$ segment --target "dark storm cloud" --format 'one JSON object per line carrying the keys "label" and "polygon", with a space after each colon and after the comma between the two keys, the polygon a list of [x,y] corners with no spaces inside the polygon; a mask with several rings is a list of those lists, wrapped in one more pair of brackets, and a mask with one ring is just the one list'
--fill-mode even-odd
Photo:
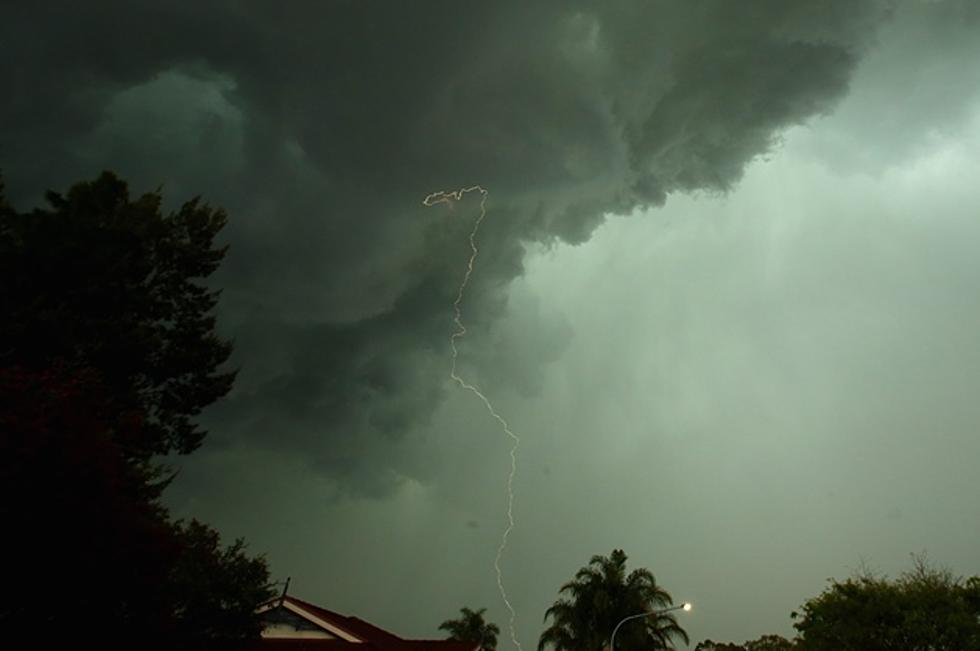
{"label": "dark storm cloud", "polygon": [[475,200],[448,211],[419,204],[427,192],[479,183],[491,190],[477,270],[464,307],[474,346],[506,304],[505,283],[521,273],[524,241],[584,241],[606,213],[662,203],[669,192],[726,189],[738,180],[747,161],[769,149],[781,129],[828,110],[845,92],[852,69],[881,14],[878,2],[821,2],[819,12],[804,2],[390,3],[177,3],[128,3],[5,9],[0,34],[7,56],[0,81],[9,96],[0,106],[0,160],[14,197],[30,202],[46,186],[60,186],[110,166],[142,188],[164,183],[169,198],[199,192],[231,211],[230,254],[219,282],[226,290],[222,322],[236,340],[242,375],[236,393],[210,416],[214,438],[294,450],[359,492],[383,492],[402,476],[423,474],[412,460],[389,452],[388,444],[426,423],[446,384],[449,312],[468,253],[465,238],[476,212]]}
{"label": "dark storm cloud", "polygon": [[835,170],[878,174],[910,157],[922,155],[939,140],[958,138],[972,117],[972,107],[980,93],[980,66],[976,65],[978,55],[977,36],[980,25],[980,4],[971,0],[945,0],[941,2],[904,2],[888,26],[888,42],[902,43],[904,47],[890,47],[885,43],[865,58],[855,83],[862,91],[850,96],[845,107],[835,114],[837,127],[811,143],[812,151]]}

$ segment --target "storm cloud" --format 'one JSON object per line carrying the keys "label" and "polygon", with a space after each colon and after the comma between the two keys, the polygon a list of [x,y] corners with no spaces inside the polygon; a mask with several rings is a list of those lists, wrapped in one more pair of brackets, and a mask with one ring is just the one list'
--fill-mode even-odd
{"label": "storm cloud", "polygon": [[558,587],[594,554],[620,547],[696,610],[684,622],[694,641],[792,633],[788,612],[863,561],[895,575],[922,548],[958,573],[977,574],[980,528],[974,462],[980,455],[977,221],[980,127],[980,5],[972,1],[677,1],[618,2],[128,2],[7,4],[1,10],[0,165],[10,198],[24,210],[53,190],[113,168],[138,191],[161,188],[172,206],[197,193],[230,212],[218,327],[235,342],[236,388],[202,417],[210,435],[201,450],[183,460],[167,499],[176,515],[202,517],[230,537],[244,535],[300,596],[414,636],[428,637],[462,605],[489,606],[490,619],[506,625],[492,566],[504,520],[507,441],[483,407],[448,380],[452,307],[465,268],[478,200],[424,208],[427,193],[480,184],[490,191],[476,268],[462,306],[468,332],[460,347],[461,373],[481,385],[521,435],[515,529],[502,565],[524,644],[532,643]]}
{"label": "storm cloud", "polygon": [[[750,160],[770,150],[782,130],[831,109],[847,90],[850,74],[886,12],[875,2],[823,2],[819,11],[803,2],[439,3],[211,3],[201,7],[172,3],[99,3],[94,7],[7,8],[1,31],[9,62],[0,81],[10,92],[0,108],[2,164],[15,200],[28,204],[41,192],[111,167],[142,189],[161,185],[172,202],[200,193],[231,212],[230,253],[218,284],[225,288],[221,324],[236,341],[241,378],[232,397],[209,415],[215,443],[291,449],[351,490],[381,493],[420,470],[383,452],[390,442],[422,429],[445,392],[448,315],[468,252],[464,240],[475,214],[475,203],[425,210],[420,201],[428,192],[480,183],[491,191],[478,268],[463,307],[475,341],[506,308],[505,285],[521,273],[526,243],[584,242],[607,214],[660,205],[673,192],[729,190]],[[519,376],[556,353],[553,346],[522,361]],[[478,342],[464,352],[464,361],[481,355]]]}

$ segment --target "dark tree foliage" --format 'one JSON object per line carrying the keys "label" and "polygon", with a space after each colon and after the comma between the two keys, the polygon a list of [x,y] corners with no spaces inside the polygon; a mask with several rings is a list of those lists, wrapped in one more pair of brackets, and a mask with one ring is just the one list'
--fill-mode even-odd
{"label": "dark tree foliage", "polygon": [[493,651],[497,645],[497,637],[500,631],[497,625],[485,621],[483,616],[486,611],[486,607],[475,611],[467,607],[463,607],[459,618],[447,620],[441,623],[438,628],[448,633],[451,640],[479,642],[482,651]]}
{"label": "dark tree foliage", "polygon": [[178,545],[178,551],[171,572],[172,608],[182,639],[229,641],[257,638],[261,630],[261,622],[255,615],[256,605],[273,597],[268,584],[268,569],[263,558],[247,557],[244,539],[238,539],[226,547],[222,546],[218,532],[198,521],[176,522],[173,529]]}
{"label": "dark tree foliage", "polygon": [[94,181],[76,184],[64,195],[48,192],[49,207],[20,214],[4,204],[0,234],[0,314],[1,364],[35,370],[50,368],[55,362],[90,368],[98,373],[114,414],[140,414],[141,428],[127,429],[114,422],[107,423],[126,458],[143,464],[156,455],[191,452],[200,444],[204,434],[191,418],[230,390],[235,373],[219,370],[231,352],[231,344],[216,337],[212,313],[219,294],[201,284],[219,265],[226,250],[214,246],[214,238],[225,222],[225,213],[193,199],[171,214],[161,214],[161,194],[153,192],[131,200],[126,183],[107,171]]}
{"label": "dark tree foliage", "polygon": [[143,629],[162,634],[167,626],[167,606],[158,586],[165,585],[175,549],[163,509],[145,497],[143,479],[120,454],[105,425],[105,405],[95,373],[61,366],[40,372],[6,367],[0,369],[0,485],[0,518],[5,530],[1,540],[7,589],[0,592],[0,623],[9,630],[42,626],[49,634],[102,621],[122,636]]}
{"label": "dark tree foliage", "polygon": [[[672,604],[672,598],[668,592],[658,585],[653,574],[643,567],[626,574],[627,554],[617,549],[608,557],[599,555],[593,556],[589,564],[578,571],[573,580],[563,585],[559,590],[560,598],[546,611],[545,619],[552,622],[539,638],[538,650],[542,651],[550,646],[556,651],[600,651],[608,646],[613,629],[623,618],[640,613],[663,610]],[[625,624],[616,635],[615,651],[639,651],[647,649],[671,649],[673,637],[689,643],[687,634],[672,613],[659,613]]]}
{"label": "dark tree foliage", "polygon": [[782,636],[769,634],[771,635],[764,635],[756,640],[748,641],[744,645],[746,651],[792,651],[798,648],[795,641],[788,640]]}
{"label": "dark tree foliage", "polygon": [[715,642],[709,639],[698,643],[695,648],[695,651],[746,651],[745,646],[732,643]]}
{"label": "dark tree foliage", "polygon": [[0,301],[0,459],[0,523],[0,553],[6,561],[5,588],[0,594],[0,624],[8,629],[43,633],[46,644],[88,638],[99,644],[127,643],[144,648],[197,648],[241,642],[258,634],[255,605],[271,596],[265,559],[247,557],[242,540],[222,547],[217,532],[198,522],[173,523],[159,500],[162,484],[153,457],[170,452],[190,452],[204,435],[191,418],[229,390],[234,375],[217,368],[229,357],[230,345],[215,337],[212,310],[218,295],[199,283],[217,268],[223,254],[212,242],[224,222],[223,214],[194,200],[169,216],[161,215],[159,193],[130,201],[125,183],[107,172],[93,182],[75,185],[65,197],[49,192],[50,209],[20,214],[7,203],[0,184]]}
{"label": "dark tree foliage", "polygon": [[842,581],[832,581],[822,594],[807,601],[800,612],[792,615],[798,620],[793,626],[799,631],[800,648],[809,651],[883,651],[894,649],[905,651],[980,651],[980,577],[973,577],[965,581],[952,576],[948,571],[931,567],[921,558],[916,558],[914,568],[893,581],[868,573]]}
{"label": "dark tree foliage", "polygon": [[711,640],[706,640],[701,642],[695,647],[695,651],[793,651],[799,648],[795,641],[788,640],[778,635],[767,634],[755,640],[747,641],[743,644],[727,643],[715,642]]}

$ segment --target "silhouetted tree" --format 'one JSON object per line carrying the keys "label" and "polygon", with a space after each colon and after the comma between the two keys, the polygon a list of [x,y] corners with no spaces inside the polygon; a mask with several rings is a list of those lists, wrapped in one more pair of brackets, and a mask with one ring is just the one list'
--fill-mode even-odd
{"label": "silhouetted tree", "polygon": [[113,645],[124,639],[143,648],[186,648],[238,641],[257,635],[254,605],[271,596],[265,560],[246,557],[242,540],[224,548],[217,533],[200,523],[172,523],[159,498],[163,485],[157,455],[191,452],[204,435],[192,419],[197,413],[229,390],[234,374],[220,369],[232,349],[214,333],[216,293],[201,284],[216,268],[225,252],[212,244],[224,221],[223,213],[193,200],[169,215],[160,213],[161,197],[155,192],[131,201],[125,182],[106,172],[95,181],[74,185],[65,196],[48,192],[50,208],[19,214],[6,200],[0,184],[0,394],[0,517],[4,530],[0,551],[6,562],[5,588],[0,595],[0,623],[8,629],[41,631],[49,643],[93,631],[93,638]]}
{"label": "silhouetted tree", "polygon": [[[626,574],[626,553],[617,549],[608,556],[594,555],[588,565],[580,569],[573,580],[563,585],[559,590],[560,598],[546,611],[545,620],[552,622],[539,638],[538,649],[542,651],[549,646],[556,651],[600,651],[607,646],[614,627],[625,617],[639,613],[663,610],[673,603],[669,593],[657,584],[654,576],[648,569],[640,568]],[[670,649],[673,637],[689,643],[688,637],[672,613],[658,613],[626,624],[618,631],[616,639],[616,651],[640,651],[646,649]]]}
{"label": "silhouetted tree", "polygon": [[486,611],[485,607],[475,611],[467,607],[460,608],[461,615],[459,618],[447,620],[441,623],[438,628],[449,633],[448,639],[463,641],[479,642],[482,651],[493,651],[497,645],[497,637],[500,631],[496,625],[485,621],[483,615]]}
{"label": "silhouetted tree", "polygon": [[748,641],[741,645],[730,643],[715,642],[711,640],[706,640],[701,642],[695,647],[695,651],[793,651],[798,648],[795,642],[786,639],[781,636],[768,634],[770,635],[764,635],[755,640]]}
{"label": "silhouetted tree", "polygon": [[[0,541],[5,562],[4,583],[17,588],[0,591],[0,624],[8,628],[42,626],[51,634],[101,621],[121,635],[144,629],[159,636],[165,633],[168,619],[166,598],[159,587],[166,584],[175,549],[164,509],[146,496],[144,476],[122,457],[106,425],[107,407],[95,372],[58,365],[40,372],[14,367],[0,367],[0,493],[0,521],[5,529]],[[53,607],[49,600],[64,606]]]}
{"label": "silhouetted tree", "polygon": [[128,460],[144,464],[157,455],[190,452],[200,444],[204,434],[191,418],[230,390],[235,373],[218,369],[231,353],[231,344],[217,337],[213,313],[219,294],[202,283],[217,268],[226,251],[213,243],[226,218],[223,212],[193,199],[168,215],[161,212],[162,195],[152,192],[131,200],[126,183],[107,171],[94,181],[76,184],[64,195],[47,192],[49,207],[21,214],[7,206],[0,189],[0,264],[1,364],[35,370],[47,369],[55,363],[95,370],[113,413],[125,418],[137,413],[143,422],[140,428],[121,428],[117,422],[108,423],[111,434]]}
{"label": "silhouetted tree", "polygon": [[240,538],[227,546],[222,546],[218,532],[197,520],[175,522],[173,529],[178,551],[170,573],[171,607],[180,639],[230,643],[235,641],[259,638],[262,623],[255,615],[256,605],[272,597],[267,566],[263,557],[248,557],[244,540]]}
{"label": "silhouetted tree", "polygon": [[744,646],[731,643],[727,643],[715,642],[709,639],[698,643],[695,648],[695,651],[747,651]]}
{"label": "silhouetted tree", "polygon": [[915,557],[913,569],[893,581],[866,572],[842,582],[834,580],[823,593],[805,602],[800,613],[793,613],[800,639],[800,648],[810,651],[884,651],[890,649],[909,651],[978,651],[980,643],[980,576],[964,581],[953,577],[949,571],[931,567],[922,557]]}
{"label": "silhouetted tree", "polygon": [[781,636],[769,634],[770,635],[764,635],[756,640],[748,641],[745,644],[745,651],[792,651],[798,648],[796,642],[785,638]]}

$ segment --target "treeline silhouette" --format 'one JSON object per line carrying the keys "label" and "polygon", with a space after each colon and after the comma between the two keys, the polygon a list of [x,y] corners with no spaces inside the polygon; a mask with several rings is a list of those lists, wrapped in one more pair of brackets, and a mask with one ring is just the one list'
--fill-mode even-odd
{"label": "treeline silhouette", "polygon": [[254,606],[271,595],[265,558],[249,556],[241,539],[224,546],[215,530],[198,521],[174,521],[160,499],[173,474],[160,460],[165,455],[191,453],[206,435],[193,418],[230,390],[235,374],[224,368],[232,347],[216,335],[213,311],[219,295],[204,284],[226,253],[213,242],[227,219],[224,213],[194,198],[165,215],[159,191],[131,198],[126,183],[108,171],[93,181],[74,184],[65,194],[47,193],[47,206],[20,213],[8,201],[0,182],[0,478],[3,557],[8,565],[0,601],[0,626],[29,633],[48,644],[58,641],[134,644],[141,648],[197,648],[234,645],[259,635]]}

